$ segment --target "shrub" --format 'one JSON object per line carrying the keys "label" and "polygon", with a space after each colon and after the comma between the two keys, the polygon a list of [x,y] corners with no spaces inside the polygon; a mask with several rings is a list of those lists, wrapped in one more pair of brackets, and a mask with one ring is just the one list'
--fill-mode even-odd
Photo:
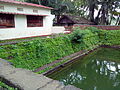
{"label": "shrub", "polygon": [[13,88],[0,81],[0,90],[19,90],[17,88]]}
{"label": "shrub", "polygon": [[89,50],[94,48],[99,45],[120,45],[120,30],[109,31],[105,30],[100,30],[92,27],[84,30],[80,30],[80,28],[75,28],[75,29],[72,34],[66,35],[62,35],[62,37],[51,38],[39,39],[39,38],[28,42],[18,43],[19,44],[10,45],[0,46],[0,57],[9,61],[15,64],[13,65],[18,68],[25,68],[31,70],[35,70],[35,69],[44,65],[52,62],[65,56],[72,54],[81,50]]}
{"label": "shrub", "polygon": [[70,39],[72,43],[79,43],[80,44],[81,43],[83,39],[83,35],[85,34],[81,33],[80,34],[80,30],[77,30],[73,31],[74,32],[70,35]]}

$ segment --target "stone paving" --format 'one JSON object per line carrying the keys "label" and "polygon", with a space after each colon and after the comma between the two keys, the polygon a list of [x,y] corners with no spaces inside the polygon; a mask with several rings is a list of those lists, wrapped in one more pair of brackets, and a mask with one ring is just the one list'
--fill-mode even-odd
{"label": "stone paving", "polygon": [[71,85],[65,86],[58,81],[50,79],[51,78],[48,78],[45,76],[41,74],[38,74],[34,73],[31,71],[19,68],[16,68],[11,65],[6,61],[2,59],[0,59],[0,78],[5,82],[10,85],[14,87],[16,87],[21,90],[80,90],[80,89],[75,87]]}

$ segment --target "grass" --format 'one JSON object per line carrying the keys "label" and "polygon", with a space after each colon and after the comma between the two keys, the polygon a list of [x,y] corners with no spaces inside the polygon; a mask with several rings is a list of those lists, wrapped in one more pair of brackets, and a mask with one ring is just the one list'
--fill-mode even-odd
{"label": "grass", "polygon": [[19,90],[16,88],[11,87],[0,81],[0,90]]}
{"label": "grass", "polygon": [[20,41],[31,40],[43,38],[48,37],[46,36],[42,37],[34,37],[26,38],[18,39],[20,38],[16,39],[4,40],[0,40],[0,43],[4,43],[11,42]]}
{"label": "grass", "polygon": [[[59,37],[53,36],[50,38],[41,39],[40,37],[24,39],[17,39],[17,40],[18,41],[27,40],[31,40],[27,42],[22,42],[15,44],[0,46],[0,58],[6,59],[7,60],[13,63],[16,68],[22,68],[31,70],[35,71],[34,70],[44,65],[48,64],[65,56],[72,54],[81,50],[90,50],[101,44],[108,45],[120,45],[120,38],[119,40],[120,34],[120,30],[113,31],[99,30],[95,30],[94,28],[85,30],[80,30],[79,28],[75,28],[77,29],[72,33],[68,35],[62,35],[62,37]],[[37,73],[42,73],[47,71],[59,65],[64,63],[69,60],[63,60],[61,62],[47,68]],[[1,82],[0,83],[0,87],[7,87],[8,89],[9,90],[16,90],[8,86]],[[16,41],[16,40],[6,40],[4,41],[0,41],[1,43],[5,42]],[[35,40],[32,40],[33,39]]]}
{"label": "grass", "polygon": [[56,34],[45,36],[32,37],[27,38],[23,38],[19,39],[20,38],[16,39],[4,40],[0,40],[0,43],[5,43],[10,42],[21,41],[30,40],[39,39],[43,38],[43,39],[47,37],[54,38],[63,36],[65,34],[60,33],[62,34]]}
{"label": "grass", "polygon": [[[49,38],[41,39],[40,37],[36,38],[33,40],[26,42],[21,42],[16,44],[10,45],[0,46],[0,58],[6,59],[7,60],[13,63],[15,67],[19,68],[23,68],[28,69],[33,71],[42,66],[50,63],[65,56],[72,54],[81,50],[90,50],[94,48],[94,46],[97,46],[102,44],[106,45],[119,45],[120,43],[120,41],[118,37],[120,37],[120,30],[112,31],[100,30],[92,28],[92,29],[90,28],[86,30],[80,30],[79,28],[75,28],[77,29],[72,33],[68,35],[64,35],[61,37]],[[48,70],[47,68],[46,70]]]}

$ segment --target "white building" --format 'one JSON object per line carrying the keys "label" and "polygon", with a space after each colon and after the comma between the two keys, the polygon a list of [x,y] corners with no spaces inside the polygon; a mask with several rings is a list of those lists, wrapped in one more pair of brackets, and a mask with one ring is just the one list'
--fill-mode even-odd
{"label": "white building", "polygon": [[51,15],[51,10],[52,8],[40,5],[28,3],[15,1],[13,0],[0,0],[0,40],[11,39],[20,38],[31,37],[38,36],[49,35],[53,32],[51,31],[53,22],[54,15]]}

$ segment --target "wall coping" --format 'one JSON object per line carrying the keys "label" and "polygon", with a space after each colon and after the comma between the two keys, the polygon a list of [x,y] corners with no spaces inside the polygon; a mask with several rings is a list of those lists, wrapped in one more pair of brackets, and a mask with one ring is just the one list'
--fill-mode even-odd
{"label": "wall coping", "polygon": [[34,73],[31,71],[19,68],[16,68],[11,65],[10,64],[10,63],[3,59],[0,59],[0,80],[2,80],[2,82],[6,83],[6,84],[15,88],[17,88],[21,90],[80,90],[80,89],[75,87],[71,85],[64,86],[63,84],[58,81],[50,79],[51,78],[48,78],[45,76],[41,74],[38,74]]}

